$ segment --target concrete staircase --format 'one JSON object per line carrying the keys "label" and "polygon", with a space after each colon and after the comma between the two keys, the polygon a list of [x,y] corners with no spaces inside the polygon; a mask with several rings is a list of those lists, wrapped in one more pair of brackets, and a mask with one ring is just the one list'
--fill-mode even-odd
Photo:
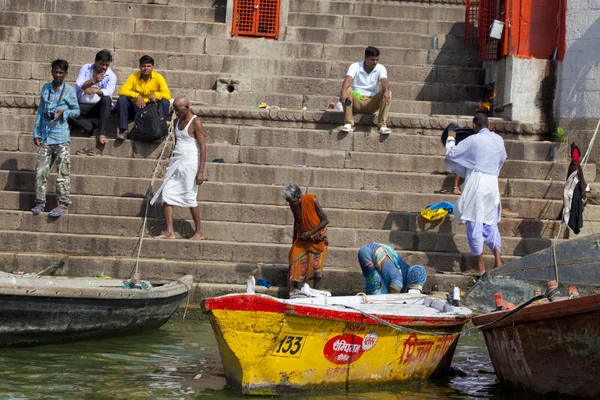
{"label": "concrete staircase", "polygon": [[[430,274],[428,288],[448,289],[455,284],[464,287],[471,282],[468,277],[434,273],[464,271],[470,259],[464,227],[453,223],[451,216],[437,223],[427,223],[417,215],[423,207],[442,200],[455,201],[450,193],[453,178],[446,173],[439,135],[448,122],[468,123],[478,101],[482,100],[484,75],[474,50],[462,45],[464,7],[459,4],[391,1],[291,1],[285,41],[228,38],[225,25],[225,2],[217,0],[159,0],[147,5],[145,1],[3,0],[0,19],[0,101],[0,267],[7,271],[35,271],[69,255],[60,274],[128,277],[134,266],[141,234],[145,234],[139,266],[145,279],[168,280],[189,272],[195,274],[201,296],[237,290],[250,274],[265,277],[276,286],[269,292],[283,294],[291,234],[292,215],[280,195],[281,187],[292,182],[317,195],[330,219],[330,246],[323,285],[337,293],[354,293],[363,287],[355,252],[362,244],[372,241],[391,243],[408,262],[428,265]],[[110,140],[100,158],[74,154],[84,147],[94,147],[94,140],[74,133],[72,144],[72,203],[70,214],[54,221],[45,213],[34,218],[30,212],[34,196],[35,147],[32,142],[34,107],[42,84],[49,79],[49,61],[60,56],[71,62],[71,82],[82,64],[92,61],[97,49],[113,49],[119,86],[136,67],[138,58],[145,53],[153,54],[174,95],[184,94],[194,102],[209,139],[207,177],[198,194],[206,240],[197,244],[186,240],[154,241],[148,237],[164,229],[161,210],[151,206],[146,231],[142,232],[145,198],[161,145]],[[566,148],[550,141],[543,125],[494,120],[491,128],[504,136],[509,159],[502,172],[501,186],[505,216],[500,224],[505,262],[546,247],[557,234],[563,183],[566,173]],[[363,115],[354,134],[340,134],[341,114],[323,111],[336,97],[348,64],[361,59],[366,44],[380,45],[381,59],[390,73],[394,95],[390,125],[395,132],[388,138],[380,137],[370,125],[372,118]],[[187,210],[176,209],[176,233],[186,238],[192,227]],[[600,207],[589,206],[586,212],[589,219],[600,222]],[[250,108],[260,102],[287,108],[266,110]],[[594,181],[595,167],[586,168],[586,179]],[[52,174],[49,192],[54,190]],[[52,195],[48,207],[55,205]]]}

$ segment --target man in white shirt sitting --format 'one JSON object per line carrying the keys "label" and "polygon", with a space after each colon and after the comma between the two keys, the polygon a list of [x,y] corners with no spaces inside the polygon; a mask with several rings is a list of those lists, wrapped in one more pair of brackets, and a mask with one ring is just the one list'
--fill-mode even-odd
{"label": "man in white shirt sitting", "polygon": [[[379,51],[376,47],[368,46],[365,51],[365,57],[364,61],[354,63],[350,65],[344,81],[340,95],[340,100],[344,109],[344,126],[340,129],[345,132],[352,132],[354,125],[354,113],[372,114],[379,110],[378,121],[379,132],[384,135],[389,135],[391,131],[387,126],[387,120],[391,99],[391,92],[386,69],[382,64],[379,64]],[[382,89],[378,89],[380,81]]]}
{"label": "man in white shirt sitting", "polygon": [[106,131],[112,108],[112,96],[116,86],[116,76],[109,66],[113,60],[112,55],[109,50],[101,50],[96,54],[94,63],[86,64],[82,66],[75,84],[76,93],[81,112],[79,117],[71,120],[73,124],[97,137],[98,143],[105,144],[107,140]]}

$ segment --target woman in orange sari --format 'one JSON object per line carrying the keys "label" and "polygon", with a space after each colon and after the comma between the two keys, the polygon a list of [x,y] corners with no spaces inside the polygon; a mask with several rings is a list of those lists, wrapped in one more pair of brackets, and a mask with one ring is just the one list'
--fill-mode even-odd
{"label": "woman in orange sari", "polygon": [[313,287],[317,288],[319,280],[321,279],[325,256],[327,252],[328,243],[326,233],[326,227],[328,223],[328,219],[318,202],[315,195],[309,194],[302,195],[301,189],[296,184],[289,184],[282,190],[282,195],[289,205],[294,217],[293,242],[289,255],[288,284],[291,298],[298,295],[300,287],[308,280],[313,280]]}

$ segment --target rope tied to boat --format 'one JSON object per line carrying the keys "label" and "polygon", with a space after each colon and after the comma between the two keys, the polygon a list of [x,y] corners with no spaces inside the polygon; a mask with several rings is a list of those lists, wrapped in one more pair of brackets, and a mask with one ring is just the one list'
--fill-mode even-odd
{"label": "rope tied to boat", "polygon": [[176,113],[174,111],[172,114],[171,122],[168,133],[162,144],[162,147],[151,177],[151,181],[146,192],[146,204],[143,221],[138,248],[134,270],[132,276],[137,276],[139,269],[139,261],[141,253],[147,222],[149,206],[153,191],[153,185],[159,170],[160,165],[163,160],[163,156],[168,143],[172,140],[174,140],[174,121],[176,117]]}
{"label": "rope tied to boat", "polygon": [[[342,307],[353,310],[374,321],[378,322],[395,330],[419,334],[438,336],[445,335],[445,336],[454,335],[467,335],[475,331],[480,330],[491,325],[499,323],[512,317],[534,302],[547,298],[547,294],[541,294],[536,296],[535,296],[504,315],[491,322],[479,326],[475,326],[471,328],[457,332],[447,332],[425,331],[404,326],[394,324],[387,321],[374,315],[354,307],[342,304],[332,304],[332,306]],[[366,296],[364,293],[358,293],[360,294]]]}

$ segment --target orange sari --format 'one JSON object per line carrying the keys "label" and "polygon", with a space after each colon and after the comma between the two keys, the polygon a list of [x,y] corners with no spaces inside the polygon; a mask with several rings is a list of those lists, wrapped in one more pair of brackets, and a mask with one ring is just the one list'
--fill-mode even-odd
{"label": "orange sari", "polygon": [[298,282],[301,287],[307,279],[320,279],[322,276],[322,271],[328,244],[325,228],[315,233],[311,239],[307,240],[303,240],[299,238],[301,233],[311,231],[322,222],[315,209],[315,196],[310,194],[306,194],[301,197],[300,209],[301,220],[297,227],[296,239],[291,248],[289,254],[289,259],[288,282]]}

